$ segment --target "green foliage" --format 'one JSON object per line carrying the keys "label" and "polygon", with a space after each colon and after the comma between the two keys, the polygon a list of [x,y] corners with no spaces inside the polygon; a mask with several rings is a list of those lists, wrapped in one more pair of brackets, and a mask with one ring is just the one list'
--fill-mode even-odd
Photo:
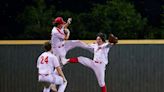
{"label": "green foliage", "polygon": [[63,16],[73,16],[73,21],[71,25],[71,30],[72,34],[71,36],[75,39],[95,39],[96,34],[99,32],[103,32],[107,34],[111,32],[118,36],[118,37],[124,39],[133,38],[144,38],[144,35],[141,34],[146,34],[146,32],[142,30],[144,30],[144,26],[146,26],[147,22],[146,24],[147,20],[144,18],[142,18],[140,14],[136,12],[134,7],[132,4],[125,2],[127,1],[111,0],[113,1],[109,1],[104,5],[102,5],[98,4],[93,7],[92,12],[88,13],[73,14],[71,15],[71,13],[67,11],[68,12],[61,12],[57,14]]}
{"label": "green foliage", "polygon": [[93,29],[96,27],[92,26],[95,24],[93,20],[91,19],[93,19],[91,14],[83,13],[82,13],[78,15],[78,20],[74,23],[76,23],[78,24],[73,26],[76,31],[77,29],[79,36],[78,38],[81,39],[95,39],[95,36],[97,32],[95,31],[98,31]]}
{"label": "green foliage", "polygon": [[99,26],[98,30],[99,29],[100,31],[100,29],[105,32],[110,32],[114,33],[119,36],[119,37],[124,39],[131,38],[141,38],[139,37],[141,33],[145,33],[143,32],[142,32],[147,21],[144,17],[143,19],[140,14],[136,12],[134,6],[132,4],[122,1],[122,2],[119,0],[110,0],[112,1],[108,1],[107,4],[103,5],[96,5],[93,9],[92,14],[95,20],[98,25],[95,27]]}
{"label": "green foliage", "polygon": [[[154,27],[149,25],[146,29],[147,31],[147,35],[145,35],[146,37],[146,39],[155,39],[153,38],[158,39],[164,39],[164,14],[161,14],[161,25],[158,27]],[[164,4],[162,7],[161,5],[161,10],[164,11]]]}
{"label": "green foliage", "polygon": [[[51,23],[52,19],[56,18],[56,17],[60,16],[64,18],[66,21],[68,17],[72,17],[73,19],[72,23],[69,27],[69,28],[71,32],[71,38],[69,39],[95,39],[97,33],[99,32],[103,32],[107,34],[112,32],[113,33],[121,39],[142,39],[146,38],[147,39],[160,38],[164,38],[164,16],[162,15],[161,25],[161,29],[151,26],[147,24],[147,19],[142,17],[135,9],[133,4],[130,3],[129,0],[110,0],[108,1],[104,4],[95,4],[90,12],[86,13],[80,13],[76,14],[69,11],[57,11],[55,10],[55,6],[50,6],[50,7],[45,4],[45,0],[35,0],[35,5],[31,6],[27,6],[22,14],[17,17],[17,20],[24,25],[24,33],[18,38],[33,39],[50,39],[51,30],[52,28]],[[162,6],[162,9],[164,9],[164,6]]]}
{"label": "green foliage", "polygon": [[21,23],[22,22],[25,26],[25,30],[23,36],[24,37],[28,39],[45,39],[50,38],[51,25],[52,15],[53,17],[53,12],[55,11],[54,7],[47,8],[44,2],[44,0],[36,0],[35,3],[37,5],[33,6],[30,6],[26,7],[23,13],[18,17]]}

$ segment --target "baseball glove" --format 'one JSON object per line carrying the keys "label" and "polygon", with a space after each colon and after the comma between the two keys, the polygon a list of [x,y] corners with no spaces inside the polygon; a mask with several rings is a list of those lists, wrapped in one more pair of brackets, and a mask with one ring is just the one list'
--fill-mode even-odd
{"label": "baseball glove", "polygon": [[112,34],[109,34],[109,37],[108,42],[110,43],[114,43],[114,44],[118,43],[118,38]]}

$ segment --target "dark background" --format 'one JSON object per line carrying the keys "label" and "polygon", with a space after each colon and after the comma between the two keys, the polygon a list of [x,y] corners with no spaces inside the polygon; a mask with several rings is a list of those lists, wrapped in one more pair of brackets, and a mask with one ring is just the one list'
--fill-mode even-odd
{"label": "dark background", "polygon": [[[25,7],[32,5],[35,5],[35,0],[1,0],[0,3],[0,39],[49,39],[48,37],[46,38],[40,38],[36,37],[32,38],[24,37],[26,38],[21,37],[19,38],[16,36],[20,35],[25,34],[24,31],[25,28],[23,27],[27,24],[19,23],[18,20],[20,19],[16,19],[17,17],[18,16],[24,11]],[[161,20],[163,19],[162,15],[163,13],[163,9],[161,8],[163,5],[163,1],[161,0],[122,0],[123,1],[127,1],[133,4],[134,5],[136,10],[144,17],[148,19],[148,25],[147,30],[151,29],[155,29],[152,31],[156,31],[164,24],[161,24]],[[52,5],[55,6],[56,10],[61,11],[62,11],[66,10],[77,14],[90,12],[94,4],[105,4],[106,2],[106,0],[45,0],[46,5],[48,6]],[[164,37],[159,37],[159,34],[157,33],[153,33],[158,35],[153,39],[159,38],[163,38]],[[76,39],[78,37],[73,37],[73,39]],[[86,36],[85,38],[87,39]]]}

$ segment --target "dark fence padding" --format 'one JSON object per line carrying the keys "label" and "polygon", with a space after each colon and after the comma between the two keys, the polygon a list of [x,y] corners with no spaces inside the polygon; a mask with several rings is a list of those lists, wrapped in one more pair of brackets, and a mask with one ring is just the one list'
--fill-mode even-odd
{"label": "dark fence padding", "polygon": [[[122,44],[112,47],[109,53],[109,62],[106,68],[106,83],[108,92],[164,92],[164,86],[163,88],[164,82],[164,45],[152,45],[154,44],[146,45],[120,45]],[[36,61],[38,57],[43,51],[42,46],[40,45],[0,45],[0,92],[42,92],[41,86],[38,82],[37,79],[38,73],[37,75]],[[65,92],[101,92],[99,87],[95,76],[92,70],[80,64],[70,64],[70,63],[62,67],[68,81],[68,85]],[[83,55],[89,58],[93,58],[93,54],[84,50],[80,48],[75,48],[67,53],[67,58],[72,57]]]}

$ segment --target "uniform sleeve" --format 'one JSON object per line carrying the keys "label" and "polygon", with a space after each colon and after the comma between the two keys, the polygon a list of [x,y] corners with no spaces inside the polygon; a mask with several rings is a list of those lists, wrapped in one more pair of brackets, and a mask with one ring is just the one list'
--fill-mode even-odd
{"label": "uniform sleeve", "polygon": [[107,43],[105,43],[103,47],[104,48],[111,48],[113,46],[111,44]]}
{"label": "uniform sleeve", "polygon": [[110,49],[113,45],[112,45],[109,43],[105,43],[104,47],[103,47],[107,55],[107,53],[108,53]]}
{"label": "uniform sleeve", "polygon": [[95,44],[90,44],[89,46],[92,48],[93,48],[97,45]]}
{"label": "uniform sleeve", "polygon": [[52,30],[52,31],[51,35],[54,36],[55,36],[59,38],[64,39],[65,37],[65,35],[63,31],[63,27],[61,30],[61,32],[57,32],[59,31],[54,27]]}
{"label": "uniform sleeve", "polygon": [[53,66],[56,67],[60,66],[59,62],[56,56],[53,56]]}

